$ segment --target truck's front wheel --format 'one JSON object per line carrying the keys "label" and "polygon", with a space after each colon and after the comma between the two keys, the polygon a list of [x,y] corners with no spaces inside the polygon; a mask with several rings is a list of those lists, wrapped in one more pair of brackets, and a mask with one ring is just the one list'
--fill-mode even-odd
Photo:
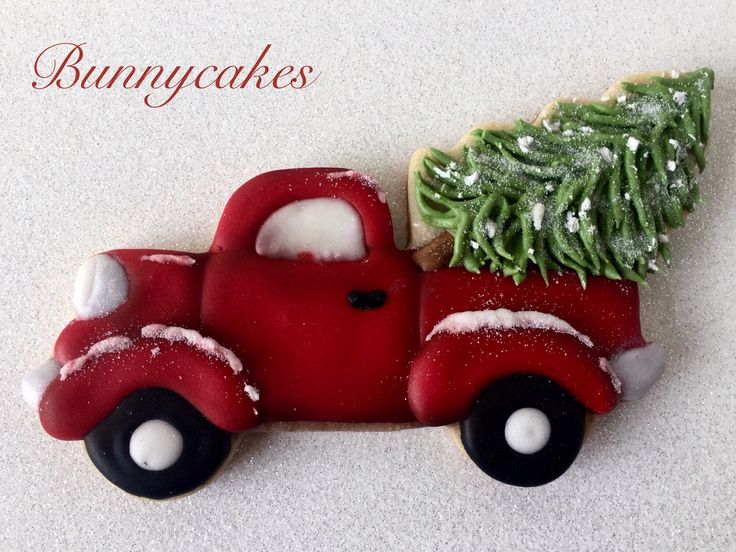
{"label": "truck's front wheel", "polygon": [[574,461],[581,447],[585,428],[586,410],[566,390],[547,378],[531,375],[515,375],[493,383],[475,402],[469,415],[461,424],[461,440],[468,455],[484,472],[495,479],[508,484],[520,486],[538,486],[552,481],[564,473]]}
{"label": "truck's front wheel", "polygon": [[193,490],[211,478],[227,459],[231,446],[231,435],[213,425],[187,401],[177,394],[165,389],[149,388],[137,392],[124,399],[112,413],[85,437],[86,449],[92,461],[102,474],[114,484],[131,494],[154,499],[170,498]]}

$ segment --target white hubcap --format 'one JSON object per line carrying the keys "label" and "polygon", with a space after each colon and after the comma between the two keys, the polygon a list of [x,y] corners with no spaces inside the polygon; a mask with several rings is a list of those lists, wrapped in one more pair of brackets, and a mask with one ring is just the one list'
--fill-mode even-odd
{"label": "white hubcap", "polygon": [[532,454],[537,452],[543,448],[548,443],[551,432],[551,426],[548,417],[541,411],[535,408],[523,408],[516,411],[510,415],[505,425],[505,438],[508,445],[514,450],[522,454]]}
{"label": "white hubcap", "polygon": [[183,438],[180,432],[172,425],[160,419],[153,419],[145,422],[135,429],[130,439],[129,452],[131,457],[136,464],[143,469],[151,471],[159,471],[171,467],[179,458],[183,450]]}

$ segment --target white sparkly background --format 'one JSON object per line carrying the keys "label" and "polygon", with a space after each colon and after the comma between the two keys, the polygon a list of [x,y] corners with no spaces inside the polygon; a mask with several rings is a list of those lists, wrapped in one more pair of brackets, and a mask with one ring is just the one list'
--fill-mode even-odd
{"label": "white sparkly background", "polygon": [[[177,2],[166,8],[147,2],[3,2],[0,8],[0,299],[0,550],[214,550],[736,550],[736,372],[734,255],[736,250],[736,13],[733,2],[511,2],[480,4],[422,2],[400,9],[402,2],[312,3]],[[667,373],[649,396],[599,420],[575,464],[564,477],[543,488],[519,489],[493,483],[464,458],[443,428],[390,433],[291,433],[250,436],[222,477],[202,491],[178,501],[155,503],[128,497],[103,480],[87,460],[80,443],[57,442],[45,435],[19,395],[22,372],[48,357],[55,337],[71,316],[68,297],[75,269],[88,254],[116,247],[168,247],[198,251],[207,248],[224,202],[240,183],[268,169],[332,164],[371,173],[387,192],[400,243],[404,241],[405,178],[410,152],[423,145],[451,146],[474,122],[529,117],[558,95],[598,96],[615,79],[646,69],[693,68],[705,65],[716,69],[712,142],[701,186],[705,202],[673,240],[674,264],[642,291],[645,335],[664,344],[670,353]],[[250,65],[267,42],[271,64],[313,64],[323,73],[316,84],[304,91],[184,91],[167,108],[146,109],[141,91],[32,91],[32,63],[42,48],[59,41],[86,42],[87,61],[115,65]]]}

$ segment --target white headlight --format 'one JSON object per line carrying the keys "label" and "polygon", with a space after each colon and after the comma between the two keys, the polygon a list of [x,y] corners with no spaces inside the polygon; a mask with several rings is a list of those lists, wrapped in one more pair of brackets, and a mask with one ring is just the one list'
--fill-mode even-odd
{"label": "white headlight", "polygon": [[128,298],[129,284],[125,270],[121,264],[108,255],[100,254],[89,258],[80,268],[77,274],[74,288],[73,303],[79,320],[89,319],[101,317],[115,310]]}

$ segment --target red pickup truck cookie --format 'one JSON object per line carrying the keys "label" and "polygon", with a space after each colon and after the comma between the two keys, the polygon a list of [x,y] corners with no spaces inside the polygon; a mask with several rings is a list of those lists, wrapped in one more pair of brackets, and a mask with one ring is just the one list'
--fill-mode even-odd
{"label": "red pickup truck cookie", "polygon": [[80,268],[73,295],[77,316],[58,337],[52,359],[27,375],[22,383],[25,400],[37,408],[43,428],[56,439],[84,440],[92,461],[110,481],[132,494],[160,499],[188,492],[210,479],[229,456],[232,436],[267,422],[393,423],[436,426],[459,422],[462,442],[470,458],[492,478],[524,487],[543,484],[560,476],[573,462],[582,444],[586,413],[606,414],[623,398],[641,397],[662,373],[663,348],[645,342],[640,329],[637,284],[591,276],[584,290],[574,272],[551,275],[549,286],[534,271],[518,286],[510,279],[488,271],[476,275],[457,267],[424,272],[412,262],[412,252],[395,248],[390,213],[383,194],[368,177],[350,170],[318,168],[275,171],[258,176],[241,187],[228,202],[209,252],[196,254],[154,250],[117,250],[94,256]]}

